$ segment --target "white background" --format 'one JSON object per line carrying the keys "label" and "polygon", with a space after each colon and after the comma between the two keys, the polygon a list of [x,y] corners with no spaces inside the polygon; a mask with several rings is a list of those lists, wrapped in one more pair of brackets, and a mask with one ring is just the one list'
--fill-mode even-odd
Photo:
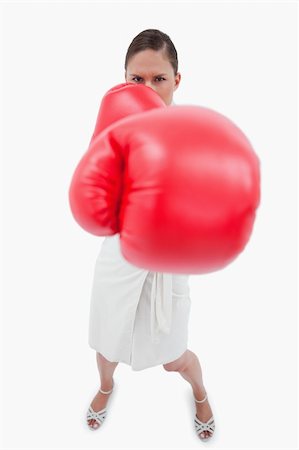
{"label": "white background", "polygon": [[[297,76],[296,55],[297,2],[210,2],[158,2],[142,3],[2,2],[3,23],[4,127],[3,153],[4,201],[4,393],[4,449],[189,449],[204,446],[217,449],[296,449],[297,350],[296,343],[296,263],[297,228],[296,165]],[[174,97],[175,104],[196,104],[215,109],[233,120],[249,138],[261,161],[262,179],[262,197],[252,237],[244,251],[227,269],[204,276],[192,275],[190,281],[192,303],[189,330],[189,348],[198,355],[216,424],[215,436],[208,444],[201,444],[193,428],[195,409],[190,385],[177,373],[164,371],[161,365],[137,373],[121,362],[115,372],[116,388],[108,403],[108,416],[102,429],[92,432],[85,424],[86,409],[100,386],[94,351],[87,344],[89,303],[94,265],[103,239],[84,232],[73,219],[68,202],[68,189],[73,171],[88,146],[102,96],[111,87],[124,81],[124,58],[129,44],[138,33],[146,28],[157,28],[169,35],[177,49],[182,82]]]}

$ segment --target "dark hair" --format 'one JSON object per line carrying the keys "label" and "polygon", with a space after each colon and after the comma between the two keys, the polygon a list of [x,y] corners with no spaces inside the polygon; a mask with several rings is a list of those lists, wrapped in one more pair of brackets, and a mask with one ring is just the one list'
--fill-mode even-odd
{"label": "dark hair", "polygon": [[156,29],[148,29],[139,33],[132,41],[128,48],[125,59],[125,70],[127,70],[127,65],[131,57],[137,53],[141,51],[146,49],[161,50],[165,51],[165,53],[174,70],[174,74],[176,75],[178,71],[178,63],[177,52],[173,43],[168,35]]}

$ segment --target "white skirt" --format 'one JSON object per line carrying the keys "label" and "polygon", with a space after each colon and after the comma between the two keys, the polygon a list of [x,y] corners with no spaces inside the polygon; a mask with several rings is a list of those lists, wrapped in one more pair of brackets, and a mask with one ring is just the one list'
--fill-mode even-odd
{"label": "white skirt", "polygon": [[95,264],[90,306],[88,343],[90,347],[100,353],[111,362],[123,362],[131,366],[132,370],[140,370],[173,361],[178,358],[186,351],[188,342],[188,326],[191,303],[188,281],[189,275],[183,274],[172,274],[148,271],[130,264],[122,255],[120,248],[119,233],[105,238]]}

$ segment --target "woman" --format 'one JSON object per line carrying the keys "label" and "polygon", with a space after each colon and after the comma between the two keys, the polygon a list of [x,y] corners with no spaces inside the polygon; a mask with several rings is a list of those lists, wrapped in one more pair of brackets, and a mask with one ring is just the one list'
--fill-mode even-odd
{"label": "woman", "polygon": [[[156,273],[135,267],[123,258],[120,249],[119,234],[105,238],[96,262],[91,299],[89,331],[89,346],[96,350],[96,357],[101,383],[101,388],[93,399],[87,414],[87,423],[91,429],[98,428],[103,422],[107,414],[106,406],[114,384],[113,375],[119,361],[131,365],[132,370],[140,370],[160,364],[168,371],[176,371],[190,383],[193,391],[196,409],[195,428],[200,439],[207,439],[212,436],[214,429],[214,421],[203,383],[201,367],[197,355],[187,348],[188,324],[191,303],[189,295],[188,275]],[[181,76],[178,70],[177,52],[169,36],[156,29],[148,29],[138,34],[133,40],[128,48],[125,60],[125,82],[143,83],[156,91],[168,107],[173,103],[173,94],[180,84]]]}

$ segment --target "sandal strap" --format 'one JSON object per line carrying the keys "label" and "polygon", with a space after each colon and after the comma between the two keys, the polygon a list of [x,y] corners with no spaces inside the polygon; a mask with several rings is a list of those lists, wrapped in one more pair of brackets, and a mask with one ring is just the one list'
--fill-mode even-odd
{"label": "sandal strap", "polygon": [[87,417],[87,421],[94,419],[100,426],[103,423],[106,417],[107,413],[107,409],[105,408],[100,411],[95,412],[91,406],[88,408]]}
{"label": "sandal strap", "polygon": [[112,386],[113,386],[111,390],[107,391],[103,391],[100,387],[99,390],[100,392],[104,394],[109,394],[113,391],[114,385],[114,380],[112,380]]}
{"label": "sandal strap", "polygon": [[194,397],[195,402],[200,403],[202,403],[207,400],[207,392],[203,400],[198,400]]}
{"label": "sandal strap", "polygon": [[209,431],[212,435],[215,430],[215,423],[213,415],[207,422],[203,422],[198,419],[196,415],[194,420],[195,424],[195,428],[198,435],[199,434],[204,431]]}

